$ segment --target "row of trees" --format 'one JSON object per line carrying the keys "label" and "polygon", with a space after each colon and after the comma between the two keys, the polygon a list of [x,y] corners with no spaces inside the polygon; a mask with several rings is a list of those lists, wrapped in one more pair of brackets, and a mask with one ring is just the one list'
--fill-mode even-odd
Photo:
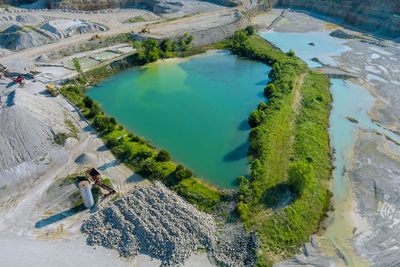
{"label": "row of trees", "polygon": [[137,58],[141,63],[145,63],[152,62],[157,60],[161,57],[162,58],[168,58],[176,56],[176,52],[182,51],[186,51],[190,47],[193,40],[193,36],[185,33],[184,38],[179,40],[175,39],[172,42],[169,38],[163,39],[160,43],[156,40],[152,39],[147,39],[142,42],[136,41],[134,42],[133,46],[137,51]]}

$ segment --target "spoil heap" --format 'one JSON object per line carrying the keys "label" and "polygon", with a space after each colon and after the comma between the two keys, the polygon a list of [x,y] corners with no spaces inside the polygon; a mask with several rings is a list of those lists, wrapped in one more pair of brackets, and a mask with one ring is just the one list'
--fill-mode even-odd
{"label": "spoil heap", "polygon": [[92,245],[98,245],[118,250],[121,256],[126,257],[134,256],[139,252],[147,254],[162,261],[163,265],[174,265],[182,262],[190,256],[196,250],[204,249],[212,250],[215,246],[215,239],[216,225],[212,217],[198,210],[159,182],[154,182],[153,184],[133,191],[93,215],[82,224],[81,231],[87,235],[87,244]]}

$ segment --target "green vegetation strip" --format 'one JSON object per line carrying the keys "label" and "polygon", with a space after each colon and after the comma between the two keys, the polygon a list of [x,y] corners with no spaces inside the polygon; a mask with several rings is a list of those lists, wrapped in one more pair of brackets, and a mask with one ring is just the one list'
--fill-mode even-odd
{"label": "green vegetation strip", "polygon": [[251,172],[249,181],[242,177],[238,179],[240,193],[238,211],[248,230],[257,232],[261,242],[258,265],[267,266],[293,255],[303,243],[308,242],[310,235],[316,232],[329,207],[330,194],[327,188],[327,182],[331,176],[330,152],[328,130],[332,98],[329,90],[330,86],[328,78],[318,73],[307,71],[305,64],[291,51],[286,54],[274,48],[259,36],[252,36],[244,31],[238,31],[232,39],[231,44],[233,53],[273,65],[269,75],[270,83],[265,87],[264,96],[269,99],[267,103],[262,102],[249,118],[249,123],[252,128],[250,135]]}

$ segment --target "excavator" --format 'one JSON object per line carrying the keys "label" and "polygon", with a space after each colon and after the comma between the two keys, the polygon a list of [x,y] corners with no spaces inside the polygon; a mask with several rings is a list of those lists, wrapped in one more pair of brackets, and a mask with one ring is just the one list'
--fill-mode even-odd
{"label": "excavator", "polygon": [[48,84],[47,86],[46,84],[46,89],[53,97],[54,95],[54,97],[59,95],[60,94],[59,90],[56,86],[52,84]]}
{"label": "excavator", "polygon": [[147,26],[143,28],[140,32],[140,34],[149,33],[150,33],[150,28]]}
{"label": "excavator", "polygon": [[90,38],[90,41],[97,40],[97,39],[101,39],[102,37],[103,36],[97,34],[93,36]]}
{"label": "excavator", "polygon": [[6,77],[12,80],[12,81],[18,83],[21,87],[24,83],[24,76],[23,76],[19,74],[11,74],[7,68],[1,64],[0,65],[0,73],[4,75]]}

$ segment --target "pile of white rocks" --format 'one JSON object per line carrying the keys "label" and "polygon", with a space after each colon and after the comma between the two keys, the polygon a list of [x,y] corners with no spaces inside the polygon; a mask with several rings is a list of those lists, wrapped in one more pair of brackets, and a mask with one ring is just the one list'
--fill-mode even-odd
{"label": "pile of white rocks", "polygon": [[118,250],[122,257],[131,257],[140,252],[161,260],[163,265],[173,265],[181,263],[195,251],[202,249],[213,251],[216,246],[215,236],[216,226],[214,219],[209,215],[198,210],[159,182],[155,182],[151,185],[142,187],[133,191],[92,215],[89,219],[84,222],[80,230],[87,235],[87,244],[96,245]]}

